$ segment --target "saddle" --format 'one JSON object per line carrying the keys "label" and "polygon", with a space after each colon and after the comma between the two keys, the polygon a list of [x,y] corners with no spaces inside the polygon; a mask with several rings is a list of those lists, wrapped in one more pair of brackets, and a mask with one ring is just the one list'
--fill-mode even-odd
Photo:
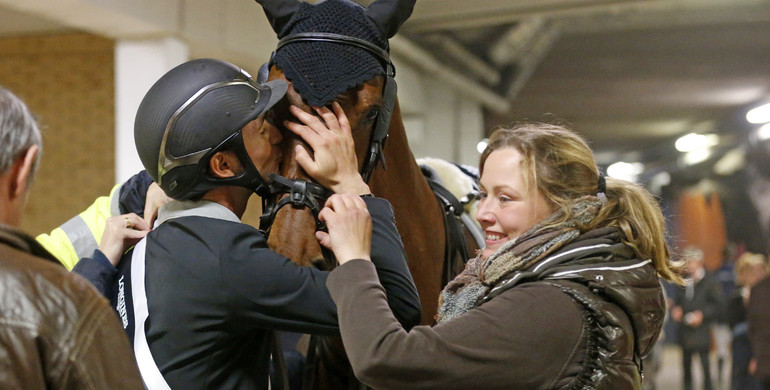
{"label": "saddle", "polygon": [[466,230],[473,238],[477,248],[484,248],[484,238],[482,229],[475,219],[478,202],[479,189],[478,184],[479,176],[477,170],[436,158],[419,158],[417,162],[428,183],[442,208],[445,225],[445,258],[442,285],[446,285],[450,281],[464,268],[464,264],[471,256],[466,238]]}

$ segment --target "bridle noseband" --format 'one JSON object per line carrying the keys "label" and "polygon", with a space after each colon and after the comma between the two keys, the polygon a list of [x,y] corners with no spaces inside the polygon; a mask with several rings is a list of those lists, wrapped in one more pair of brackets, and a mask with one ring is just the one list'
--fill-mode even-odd
{"label": "bridle noseband", "polygon": [[[277,213],[284,205],[291,204],[294,208],[308,207],[314,216],[316,223],[316,230],[326,231],[326,224],[318,219],[318,215],[323,207],[325,202],[333,193],[332,191],[327,189],[319,184],[301,179],[289,179],[276,174],[268,174],[272,180],[270,187],[270,195],[262,198],[263,213],[260,219],[259,229],[267,236]],[[288,195],[276,201],[283,193]]]}

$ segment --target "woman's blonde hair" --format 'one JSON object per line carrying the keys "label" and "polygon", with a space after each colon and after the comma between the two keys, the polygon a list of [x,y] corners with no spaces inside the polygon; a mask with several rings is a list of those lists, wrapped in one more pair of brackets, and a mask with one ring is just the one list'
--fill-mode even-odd
{"label": "woman's blonde hair", "polygon": [[[537,190],[556,208],[566,212],[564,220],[571,218],[572,206],[575,200],[588,195],[596,195],[599,189],[600,175],[592,152],[584,139],[573,131],[561,125],[530,122],[515,125],[511,128],[499,128],[492,135],[480,159],[480,171],[483,175],[485,161],[493,151],[504,148],[515,148],[522,156],[521,162],[526,186],[534,184]],[[660,277],[676,283],[683,283],[680,275],[684,264],[672,261],[669,248],[666,242],[666,229],[665,220],[656,199],[640,185],[627,181],[606,177],[604,192],[606,200],[596,218],[586,226],[579,226],[582,231],[608,226],[616,226],[622,233],[624,243],[635,249],[640,256],[652,260]]]}

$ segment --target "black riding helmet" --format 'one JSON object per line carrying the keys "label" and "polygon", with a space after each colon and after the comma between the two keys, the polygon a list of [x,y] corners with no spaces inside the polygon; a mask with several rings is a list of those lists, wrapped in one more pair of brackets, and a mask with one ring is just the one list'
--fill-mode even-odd
{"label": "black riding helmet", "polygon": [[[243,144],[241,128],[264,113],[283,97],[288,87],[286,81],[278,80],[260,84],[255,82],[248,73],[229,63],[213,59],[197,59],[179,65],[160,78],[149,90],[139,106],[135,122],[134,134],[137,151],[146,170],[168,196],[177,199],[190,199],[201,195],[210,189],[222,185],[239,185],[249,188],[263,196],[267,190],[267,185],[249,157]],[[233,150],[245,168],[244,173],[232,178],[218,178],[207,174],[207,167],[210,157],[219,150]]]}

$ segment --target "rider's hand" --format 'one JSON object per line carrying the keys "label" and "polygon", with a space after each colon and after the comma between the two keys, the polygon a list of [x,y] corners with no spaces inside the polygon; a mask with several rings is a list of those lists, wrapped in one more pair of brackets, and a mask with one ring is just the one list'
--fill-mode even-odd
{"label": "rider's hand", "polygon": [[338,102],[333,102],[333,112],[326,107],[314,108],[320,118],[305,112],[295,106],[290,107],[291,113],[304,124],[286,121],[285,126],[304,139],[314,152],[313,158],[303,147],[298,145],[295,150],[295,158],[300,165],[308,174],[322,185],[332,190],[336,193],[345,193],[358,195],[370,193],[369,187],[363,180],[358,171],[358,164],[349,121]]}
{"label": "rider's hand", "polygon": [[113,266],[117,266],[123,253],[129,248],[134,245],[147,235],[150,230],[149,226],[144,219],[133,213],[125,214],[111,217],[106,220],[106,224],[103,236],[99,245],[99,249],[107,258]]}
{"label": "rider's hand", "polygon": [[358,195],[344,194],[334,194],[326,201],[324,209],[319,214],[319,219],[325,222],[328,228],[328,233],[317,231],[316,237],[321,245],[331,249],[340,265],[354,259],[370,260],[370,250],[372,231],[372,221],[365,203]]}

